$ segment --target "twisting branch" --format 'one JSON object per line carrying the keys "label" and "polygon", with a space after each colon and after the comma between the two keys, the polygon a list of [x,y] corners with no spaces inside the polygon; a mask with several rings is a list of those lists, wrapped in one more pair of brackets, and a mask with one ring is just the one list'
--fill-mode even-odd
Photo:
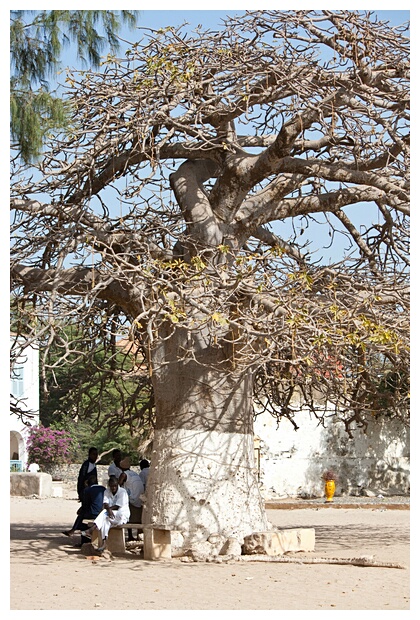
{"label": "twisting branch", "polygon": [[[123,419],[135,427],[140,419],[154,420],[151,380],[176,361],[184,369],[221,369],[236,381],[250,376],[257,404],[290,421],[305,402],[323,424],[327,415],[337,414],[349,431],[378,415],[397,416],[408,423],[409,378],[409,188],[409,45],[405,26],[394,28],[360,11],[304,11],[249,11],[242,17],[228,19],[220,31],[189,33],[182,27],[139,31],[141,39],[127,51],[126,57],[106,60],[101,71],[67,72],[65,96],[75,112],[72,133],[53,139],[36,169],[28,169],[12,159],[12,308],[17,332],[25,344],[38,338],[43,349],[45,388],[58,382],[59,369],[75,358],[99,370],[91,375],[97,390],[105,390],[110,377],[136,378],[137,386],[110,418],[111,427]],[[103,349],[106,371],[101,376],[95,343]],[[130,354],[117,355],[116,342],[131,342]]]}

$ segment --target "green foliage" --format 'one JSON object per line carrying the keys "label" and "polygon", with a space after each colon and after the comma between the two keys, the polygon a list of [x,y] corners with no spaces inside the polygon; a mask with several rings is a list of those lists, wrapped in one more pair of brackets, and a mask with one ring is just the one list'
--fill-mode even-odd
{"label": "green foliage", "polygon": [[65,127],[68,122],[68,109],[64,101],[52,95],[42,88],[37,92],[15,88],[13,81],[12,82],[10,107],[11,123],[11,131],[12,139],[18,143],[22,158],[27,162],[35,160],[41,152],[44,140],[49,130],[54,128]]}
{"label": "green foliage", "polygon": [[122,24],[135,28],[137,11],[114,11],[96,10],[82,11],[44,10],[42,11],[11,11],[10,38],[11,60],[10,114],[11,124],[11,137],[23,160],[27,163],[35,161],[39,156],[49,131],[67,128],[69,123],[69,109],[60,97],[50,92],[48,79],[55,76],[61,64],[62,51],[72,43],[76,46],[78,58],[96,68],[100,65],[101,54],[108,46],[113,54],[120,48],[117,36]]}
{"label": "green foliage", "polygon": [[[89,447],[95,445],[100,453],[118,447],[135,458],[138,454],[138,445],[147,438],[151,425],[152,407],[148,378],[141,373],[135,371],[135,359],[105,337],[101,342],[97,336],[92,338],[79,326],[66,326],[60,337],[49,349],[46,356],[45,380],[40,399],[40,418],[43,424],[58,429],[65,429],[71,433],[78,447],[77,456],[78,460],[85,458]],[[70,347],[80,352],[64,355],[70,342]],[[41,354],[45,353],[41,344]]]}
{"label": "green foliage", "polygon": [[51,429],[64,430],[72,437],[74,449],[73,452],[73,459],[76,463],[81,462],[87,458],[88,451],[91,446],[95,446],[98,450],[98,454],[104,454],[100,461],[101,464],[109,464],[112,460],[112,450],[116,448],[120,448],[124,455],[129,455],[134,466],[138,461],[139,457],[144,455],[139,453],[139,437],[131,433],[129,426],[122,426],[114,428],[111,432],[106,423],[107,419],[107,415],[103,415],[103,424],[95,430],[88,419],[75,421],[71,416],[62,412],[56,411],[57,419],[52,416]]}

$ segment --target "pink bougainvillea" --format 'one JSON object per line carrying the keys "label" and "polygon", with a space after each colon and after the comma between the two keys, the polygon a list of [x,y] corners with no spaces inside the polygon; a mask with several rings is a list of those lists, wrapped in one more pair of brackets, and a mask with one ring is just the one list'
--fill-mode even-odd
{"label": "pink bougainvillea", "polygon": [[60,465],[71,462],[73,451],[73,439],[67,431],[61,430],[55,430],[49,427],[35,426],[30,429],[28,444],[28,463],[36,463],[44,468],[56,465]]}

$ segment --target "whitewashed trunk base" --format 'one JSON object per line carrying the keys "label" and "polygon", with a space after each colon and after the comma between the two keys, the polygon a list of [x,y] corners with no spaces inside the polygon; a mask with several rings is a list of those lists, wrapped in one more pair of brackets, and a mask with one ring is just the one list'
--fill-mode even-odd
{"label": "whitewashed trunk base", "polygon": [[260,493],[254,463],[253,435],[179,429],[157,429],[154,436],[150,475],[148,481],[146,503],[143,514],[145,523],[153,523],[181,532],[184,550],[197,543],[217,539],[223,542],[230,538],[234,538],[242,542],[244,537],[254,532],[270,530],[263,501]]}

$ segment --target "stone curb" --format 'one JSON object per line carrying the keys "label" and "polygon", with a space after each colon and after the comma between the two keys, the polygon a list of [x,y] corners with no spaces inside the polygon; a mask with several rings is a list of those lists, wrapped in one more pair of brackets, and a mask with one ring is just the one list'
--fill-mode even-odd
{"label": "stone curb", "polygon": [[410,510],[410,503],[372,503],[374,502],[366,503],[336,503],[332,502],[314,503],[302,501],[300,502],[265,502],[265,509],[285,509],[289,510],[298,509],[315,509],[324,508],[347,509],[369,509],[374,510],[378,509],[395,510]]}

